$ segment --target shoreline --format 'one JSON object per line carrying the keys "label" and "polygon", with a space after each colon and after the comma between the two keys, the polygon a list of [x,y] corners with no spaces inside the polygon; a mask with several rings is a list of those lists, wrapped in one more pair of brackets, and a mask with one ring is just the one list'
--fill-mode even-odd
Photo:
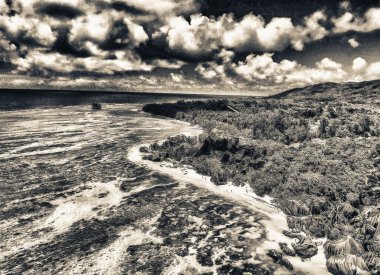
{"label": "shoreline", "polygon": [[[148,146],[151,144],[139,144],[129,150],[127,157],[130,161],[143,165],[152,170],[169,175],[174,179],[184,183],[191,184],[199,188],[205,189],[214,194],[235,202],[250,209],[255,212],[261,214],[265,217],[259,222],[265,227],[267,240],[256,248],[256,253],[264,257],[269,258],[266,254],[266,249],[276,249],[280,250],[279,243],[284,242],[291,246],[291,243],[295,241],[282,234],[283,230],[289,230],[287,222],[287,216],[278,208],[270,203],[270,197],[259,198],[248,186],[235,186],[231,183],[224,185],[215,185],[211,180],[211,178],[200,174],[190,167],[173,167],[172,163],[164,162],[155,162],[143,159],[143,154],[138,149],[143,146]],[[308,274],[329,274],[326,265],[326,259],[323,249],[323,243],[318,246],[318,254],[309,259],[304,261],[299,257],[292,257],[284,255],[284,258],[289,260],[293,266],[294,270]],[[177,135],[196,136],[204,132],[197,126],[191,126],[189,123],[183,122],[184,128],[180,129]],[[280,268],[281,275],[286,269]],[[292,272],[286,271],[290,274]]]}

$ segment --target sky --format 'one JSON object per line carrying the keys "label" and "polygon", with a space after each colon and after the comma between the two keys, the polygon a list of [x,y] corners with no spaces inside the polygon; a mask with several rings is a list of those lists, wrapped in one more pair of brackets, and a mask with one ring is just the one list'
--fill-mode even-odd
{"label": "sky", "polygon": [[358,0],[344,1],[322,0],[122,0],[0,0],[0,88],[41,88],[109,90],[155,92],[176,92],[238,94],[269,94],[293,88],[326,82],[362,81],[380,78],[380,3],[376,0]]}

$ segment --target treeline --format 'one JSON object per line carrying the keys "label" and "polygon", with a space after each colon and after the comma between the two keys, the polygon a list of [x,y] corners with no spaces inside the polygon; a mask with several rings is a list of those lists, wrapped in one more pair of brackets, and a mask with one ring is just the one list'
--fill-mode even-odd
{"label": "treeline", "polygon": [[187,102],[181,101],[171,104],[151,104],[144,106],[143,110],[150,113],[183,120],[203,126],[206,130],[221,129],[233,135],[237,133],[241,136],[249,139],[272,140],[279,141],[286,144],[301,142],[315,138],[323,139],[332,137],[351,138],[359,136],[368,137],[380,136],[380,130],[379,113],[373,112],[365,108],[355,108],[350,104],[339,102],[322,103],[311,101],[296,103],[291,101],[261,100],[244,99],[240,100],[224,100],[199,101]]}
{"label": "treeline", "polygon": [[192,102],[179,101],[176,103],[151,104],[145,105],[142,110],[149,113],[157,115],[175,118],[179,112],[188,112],[200,110],[217,111],[228,111],[228,100],[209,100],[207,101],[190,101]]}

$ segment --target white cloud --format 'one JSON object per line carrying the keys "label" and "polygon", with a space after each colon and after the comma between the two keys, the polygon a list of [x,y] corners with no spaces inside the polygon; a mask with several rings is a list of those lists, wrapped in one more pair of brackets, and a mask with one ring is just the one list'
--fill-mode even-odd
{"label": "white cloud", "polygon": [[75,71],[89,72],[107,74],[111,75],[117,72],[136,71],[136,70],[149,71],[153,69],[153,67],[144,63],[130,52],[126,51],[117,51],[115,53],[116,59],[101,59],[103,58],[93,56],[84,58],[77,58],[57,53],[41,53],[39,52],[28,55],[24,58],[19,58],[14,62],[18,67],[18,72],[35,73],[44,73],[51,71],[61,73],[71,73]]}
{"label": "white cloud", "polygon": [[84,16],[79,17],[72,22],[72,26],[70,30],[70,41],[73,43],[77,43],[83,41],[91,41],[99,43],[104,41],[107,37],[113,21],[109,13],[101,13],[99,14],[88,14]]}
{"label": "white cloud", "polygon": [[124,18],[124,21],[127,26],[130,33],[131,34],[130,37],[134,45],[136,46],[147,41],[149,38],[147,34],[142,26],[136,24],[129,19],[128,18]]}
{"label": "white cloud", "polygon": [[349,9],[351,5],[349,1],[343,1],[339,3],[339,8],[342,10],[347,10]]}
{"label": "white cloud", "polygon": [[166,39],[169,49],[193,57],[205,56],[223,48],[228,49],[232,49],[237,52],[252,51],[260,51],[264,52],[281,51],[290,46],[298,50],[302,50],[305,43],[321,39],[326,36],[328,32],[319,22],[326,20],[326,16],[322,11],[318,11],[304,18],[303,24],[299,26],[295,26],[290,18],[273,18],[267,24],[262,17],[251,14],[246,15],[239,21],[235,21],[234,17],[230,14],[226,14],[216,19],[197,14],[190,16],[190,22],[183,17],[174,17],[169,19],[166,25],[160,28],[160,30],[153,35],[154,39]]}
{"label": "white cloud", "polygon": [[352,38],[348,39],[348,44],[353,48],[357,48],[361,45],[360,44],[355,38]]}
{"label": "white cloud", "polygon": [[299,51],[303,50],[305,44],[310,42],[319,40],[323,38],[328,35],[328,31],[322,26],[320,22],[324,22],[327,21],[327,17],[325,13],[321,11],[317,11],[312,14],[304,18],[304,26],[297,26],[292,33],[292,39],[291,41],[293,48]]}
{"label": "white cloud", "polygon": [[6,15],[0,15],[0,29],[2,29],[5,36],[11,39],[9,40],[14,40],[18,41],[22,38],[27,38],[32,39],[44,46],[48,46],[52,45],[56,38],[56,33],[54,33],[48,24],[35,18],[24,17],[17,15],[11,17]]}
{"label": "white cloud", "polygon": [[338,33],[344,33],[349,31],[366,32],[370,32],[375,30],[380,29],[380,8],[370,8],[364,15],[363,17],[355,16],[351,11],[346,11],[344,14],[337,18],[332,18],[332,22],[334,25],[333,32]]}
{"label": "white cloud", "polygon": [[210,80],[220,79],[225,81],[229,81],[233,78],[241,78],[255,85],[271,87],[275,86],[287,88],[292,87],[331,81],[343,81],[348,73],[342,69],[342,65],[328,58],[325,58],[316,63],[314,67],[308,67],[300,64],[295,61],[283,60],[280,62],[275,62],[270,54],[266,53],[261,55],[248,55],[246,59],[237,63],[232,62],[231,59],[222,64],[214,62],[210,62],[198,66],[196,70],[203,78]]}
{"label": "white cloud", "polygon": [[[96,14],[89,14],[76,18],[70,22],[71,29],[70,30],[69,39],[70,43],[78,49],[87,49],[92,55],[105,57],[105,56],[110,55],[110,50],[107,50],[107,47],[102,47],[106,42],[113,43],[120,45],[126,49],[130,49],[136,47],[145,42],[148,41],[149,38],[143,27],[135,23],[130,19],[126,17],[123,13],[114,11],[103,11],[102,13]],[[116,21],[118,22],[117,27],[113,26]]]}
{"label": "white cloud", "polygon": [[170,49],[175,52],[183,53],[190,56],[197,57],[209,54],[211,52],[219,48],[220,40],[223,30],[223,22],[199,15],[191,15],[190,23],[182,17],[175,17],[170,19],[167,25],[161,28],[159,32],[154,35],[155,37],[166,36],[166,40]]}
{"label": "white cloud", "polygon": [[362,71],[367,65],[367,61],[364,59],[360,57],[357,57],[357,58],[353,60],[352,66],[352,70],[356,72]]}
{"label": "white cloud", "polygon": [[7,4],[6,4],[4,0],[0,0],[0,14],[7,14],[9,12],[9,8]]}
{"label": "white cloud", "polygon": [[238,51],[252,51],[256,50],[265,51],[281,51],[289,45],[291,38],[291,34],[294,28],[290,18],[273,18],[266,26],[264,19],[251,14],[249,14],[243,18],[240,22],[229,22],[230,24],[229,29],[223,34],[222,41],[223,46],[227,48],[232,48]]}
{"label": "white cloud", "polygon": [[171,73],[170,76],[173,81],[177,83],[180,83],[184,81],[184,79],[183,75],[179,74],[177,74]]}
{"label": "white cloud", "polygon": [[335,70],[337,71],[342,69],[342,65],[341,64],[334,61],[329,58],[325,57],[327,58],[324,58],[320,61],[316,63],[316,68],[323,70]]}
{"label": "white cloud", "polygon": [[368,80],[376,79],[380,78],[380,62],[374,62],[369,65],[366,71],[366,76]]}
{"label": "white cloud", "polygon": [[148,63],[155,67],[170,69],[179,69],[186,64],[185,62],[177,60],[156,59],[155,59]]}

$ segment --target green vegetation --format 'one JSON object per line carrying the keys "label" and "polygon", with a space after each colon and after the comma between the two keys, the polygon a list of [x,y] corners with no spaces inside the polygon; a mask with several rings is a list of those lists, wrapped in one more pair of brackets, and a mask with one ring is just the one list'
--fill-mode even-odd
{"label": "green vegetation", "polygon": [[[330,83],[289,91],[271,98],[248,98],[187,102],[179,102],[175,104],[154,104],[145,106],[144,111],[159,115],[163,115],[197,124],[203,127],[205,133],[195,139],[182,136],[170,138],[161,145],[155,144],[150,147],[150,159],[157,161],[171,159],[181,163],[191,165],[200,173],[210,176],[216,184],[224,184],[230,181],[238,185],[248,182],[255,192],[260,196],[269,195],[288,216],[289,227],[305,232],[316,237],[326,237],[332,241],[341,241],[348,237],[362,248],[358,261],[374,274],[380,271],[380,171],[380,81],[362,83],[334,84]],[[339,263],[344,259],[353,259],[349,250],[340,249],[340,254],[327,254],[331,259],[331,271],[335,273],[345,269]],[[334,251],[334,243],[330,243],[328,251]]]}

